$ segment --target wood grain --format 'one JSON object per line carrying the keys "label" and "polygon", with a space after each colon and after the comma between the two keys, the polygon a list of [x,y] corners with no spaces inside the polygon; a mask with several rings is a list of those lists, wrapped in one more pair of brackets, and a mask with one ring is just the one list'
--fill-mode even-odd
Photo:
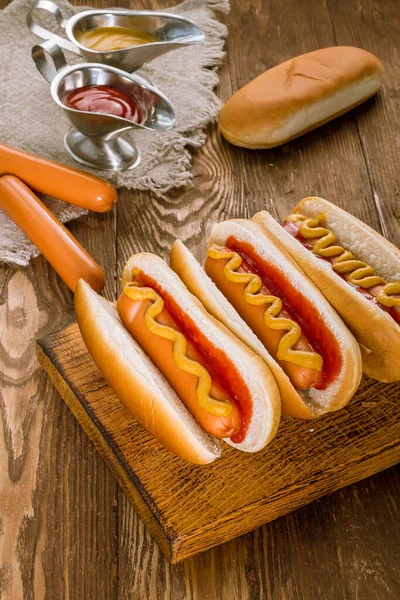
{"label": "wood grain", "polygon": [[110,467],[123,490],[136,509],[163,552],[173,564],[240,535],[333,491],[371,475],[400,461],[400,384],[383,384],[364,378],[353,400],[345,409],[311,422],[285,417],[272,443],[260,453],[250,454],[239,452],[224,444],[222,457],[207,467],[189,464],[171,455],[142,428],[107,385],[92,360],[81,337],[78,326],[76,322],[65,329],[42,338],[38,343],[39,361],[80,424]]}
{"label": "wood grain", "polygon": [[[140,599],[246,599],[301,600],[310,598],[386,600],[399,597],[398,550],[400,543],[400,468],[394,468],[318,501],[239,539],[172,567],[161,554],[114,478],[38,367],[35,356],[35,339],[69,323],[73,318],[71,294],[40,257],[27,269],[0,267],[0,599],[13,600],[23,598],[71,598],[79,600]],[[223,142],[213,126],[205,146],[193,155],[194,189],[179,190],[159,200],[149,194],[124,191],[112,215],[84,217],[71,225],[71,229],[108,273],[107,297],[113,298],[124,260],[136,249],[150,249],[165,256],[171,239],[181,235],[200,259],[203,254],[205,237],[216,220],[230,216],[248,216],[265,205],[281,217],[303,196],[311,193],[325,196],[386,233],[398,245],[400,241],[398,198],[399,80],[398,50],[399,26],[397,0],[231,0],[232,12],[224,19],[229,26],[228,54],[221,73],[220,95],[222,100],[265,68],[301,52],[336,43],[359,45],[378,54],[386,66],[384,86],[378,97],[328,125],[276,150],[251,152],[234,148]],[[166,8],[173,0],[136,0],[135,7]],[[130,6],[130,1],[89,0],[93,6]],[[22,303],[27,297],[26,314],[11,308]]]}

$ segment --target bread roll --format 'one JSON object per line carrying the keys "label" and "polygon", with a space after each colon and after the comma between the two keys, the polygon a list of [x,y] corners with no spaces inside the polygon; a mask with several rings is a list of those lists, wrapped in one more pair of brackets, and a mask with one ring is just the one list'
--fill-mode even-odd
{"label": "bread roll", "polygon": [[237,92],[227,101],[220,113],[220,129],[223,136],[233,144],[250,149],[263,148],[271,148],[287,142],[321,125],[355,107],[376,93],[380,87],[384,71],[383,65],[377,57],[361,48],[340,46],[321,49],[293,58],[266,71]]}
{"label": "bread roll", "polygon": [[98,369],[119,398],[132,413],[146,430],[171,452],[187,461],[198,464],[212,463],[221,453],[218,441],[206,434],[196,422],[164,378],[144,352],[124,328],[113,305],[93,291],[88,284],[80,279],[75,292],[75,310],[82,337]]}

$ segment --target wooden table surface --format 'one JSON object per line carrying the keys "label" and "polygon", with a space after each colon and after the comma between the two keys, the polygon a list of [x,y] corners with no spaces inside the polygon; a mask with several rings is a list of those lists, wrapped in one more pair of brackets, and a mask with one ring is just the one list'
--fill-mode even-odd
{"label": "wooden table surface", "polygon": [[[166,599],[210,600],[214,599],[333,600],[351,599],[382,600],[400,597],[399,568],[400,553],[400,466],[325,498],[238,539],[173,567],[160,553],[115,480],[37,364],[34,339],[73,321],[72,295],[40,256],[25,269],[0,265],[0,600],[41,599],[57,600]],[[378,97],[328,125],[274,151],[243,151],[221,141],[215,126],[210,127],[206,145],[193,155],[194,188],[178,190],[159,200],[148,193],[121,191],[119,204],[111,214],[90,215],[71,224],[71,230],[107,271],[106,297],[114,298],[119,288],[118,277],[129,254],[145,249],[166,256],[173,240],[180,236],[199,257],[204,253],[204,242],[214,222],[228,217],[249,216],[264,206],[282,218],[301,197],[318,194],[346,208],[400,245],[399,208],[399,81],[398,43],[400,38],[398,2],[389,0],[232,0],[231,14],[221,18],[229,25],[228,54],[221,70],[220,98],[224,99],[256,75],[291,56],[329,45],[354,45],[363,47],[381,57],[386,69],[384,86]],[[96,6],[166,7],[172,1],[100,2]]]}

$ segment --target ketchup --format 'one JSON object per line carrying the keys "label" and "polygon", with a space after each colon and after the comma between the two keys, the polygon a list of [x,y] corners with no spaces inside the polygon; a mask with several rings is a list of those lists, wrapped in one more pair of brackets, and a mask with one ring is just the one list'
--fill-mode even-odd
{"label": "ketchup", "polygon": [[140,271],[140,279],[143,285],[153,288],[163,299],[167,310],[179,329],[202,357],[201,363],[209,372],[213,381],[219,384],[221,388],[227,391],[232,399],[238,406],[242,415],[242,428],[238,433],[230,438],[233,443],[239,443],[244,440],[252,415],[252,405],[250,392],[247,386],[231,361],[226,355],[224,351],[214,346],[184,311],[179,306],[172,296],[165,291],[154,279]]}
{"label": "ketchup", "polygon": [[300,293],[279,269],[259,256],[251,244],[240,241],[232,236],[227,239],[226,247],[240,255],[243,261],[240,267],[259,276],[265,287],[282,300],[282,304],[292,320],[299,324],[310,346],[323,357],[323,367],[322,371],[323,377],[322,384],[315,388],[322,391],[335,380],[342,366],[342,359],[339,345],[334,335],[328,328],[319,312],[310,300]]}
{"label": "ketchup", "polygon": [[103,113],[127,119],[137,123],[141,123],[143,115],[134,99],[128,94],[117,88],[106,85],[93,85],[78,88],[68,93],[64,99],[64,104],[70,108],[80,111],[85,111],[97,113]]}
{"label": "ketchup", "polygon": [[[334,273],[345,281],[360,293],[368,300],[390,315],[395,322],[400,325],[400,315],[398,310],[394,307],[388,307],[380,303],[374,295],[366,289],[359,286],[355,285],[345,277],[345,274],[339,273],[333,269]],[[294,223],[287,220],[282,226],[285,230],[295,238],[306,248],[312,251],[313,247],[313,244],[301,236],[298,226]],[[317,258],[326,262],[333,266],[333,264],[329,258],[320,256],[315,254]]]}

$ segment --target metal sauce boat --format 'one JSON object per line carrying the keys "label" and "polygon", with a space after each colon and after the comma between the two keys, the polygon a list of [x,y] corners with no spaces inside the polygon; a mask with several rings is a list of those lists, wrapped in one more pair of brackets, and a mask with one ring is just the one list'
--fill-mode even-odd
{"label": "metal sauce boat", "polygon": [[[49,0],[38,0],[30,9],[27,15],[27,23],[32,32],[43,39],[53,41],[61,48],[82,56],[86,60],[90,62],[107,64],[129,72],[139,69],[140,67],[165,53],[175,49],[204,42],[204,35],[199,27],[186,18],[162,12],[126,10],[90,10],[79,13],[69,19],[64,18],[58,6]],[[119,50],[103,51],[92,50],[79,43],[76,36],[86,31],[101,27],[125,27],[148,34],[156,38],[155,42],[146,43]],[[45,29],[38,23],[33,15],[34,9],[42,9],[53,14],[59,26],[64,29],[68,39],[62,37]]]}
{"label": "metal sauce boat", "polygon": [[[132,129],[136,128],[159,132],[169,130],[175,123],[175,116],[173,107],[169,100],[148,80],[135,74],[131,74],[111,66],[94,63],[85,63],[71,66],[67,65],[62,51],[53,41],[47,41],[33,47],[32,56],[37,68],[51,85],[51,93],[54,101],[66,114],[73,126],[64,138],[66,149],[75,160],[83,164],[105,170],[117,171],[133,168],[140,163],[140,154],[135,145],[120,136]],[[131,96],[139,108],[142,115],[141,123],[138,123],[115,115],[77,110],[69,107],[64,102],[65,96],[74,89],[94,85],[106,85],[115,87]],[[47,54],[51,57],[54,65],[47,60]]]}

